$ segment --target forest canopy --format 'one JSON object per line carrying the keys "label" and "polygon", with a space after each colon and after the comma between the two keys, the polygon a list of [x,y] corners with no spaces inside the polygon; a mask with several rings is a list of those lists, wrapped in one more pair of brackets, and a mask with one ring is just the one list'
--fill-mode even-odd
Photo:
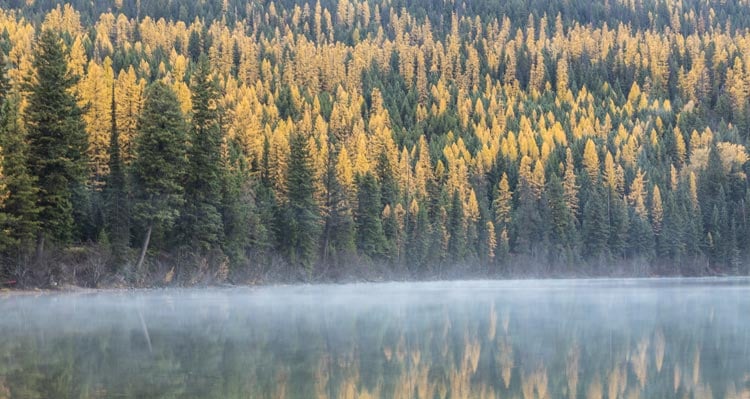
{"label": "forest canopy", "polygon": [[40,284],[67,279],[93,286],[112,279],[140,285],[158,279],[165,282],[250,282],[267,279],[320,279],[478,275],[745,274],[750,264],[750,225],[747,148],[750,138],[750,14],[748,1],[609,0],[600,2],[354,0],[210,1],[69,1],[0,1],[0,46],[5,72],[0,83],[0,279]]}

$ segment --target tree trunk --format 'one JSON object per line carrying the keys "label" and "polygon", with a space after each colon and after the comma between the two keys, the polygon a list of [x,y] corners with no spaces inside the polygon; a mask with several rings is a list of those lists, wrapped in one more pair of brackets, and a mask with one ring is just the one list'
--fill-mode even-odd
{"label": "tree trunk", "polygon": [[41,262],[43,257],[45,240],[44,234],[40,231],[37,235],[36,250],[36,260],[37,262]]}
{"label": "tree trunk", "polygon": [[150,240],[151,235],[153,226],[154,225],[150,224],[147,229],[146,235],[143,244],[138,262],[136,266],[136,272],[140,272],[143,264],[148,247]]}

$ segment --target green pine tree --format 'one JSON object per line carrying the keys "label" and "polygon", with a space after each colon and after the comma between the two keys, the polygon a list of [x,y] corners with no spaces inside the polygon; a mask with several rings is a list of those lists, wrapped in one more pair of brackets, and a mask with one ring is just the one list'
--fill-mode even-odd
{"label": "green pine tree", "polygon": [[130,240],[130,225],[128,195],[128,190],[124,167],[121,156],[119,133],[117,125],[116,112],[115,90],[113,85],[111,103],[111,131],[109,149],[109,174],[106,178],[104,192],[106,204],[106,229],[110,243],[113,258],[112,263],[113,271],[117,272],[125,261]]}
{"label": "green pine tree", "polygon": [[371,258],[378,258],[385,254],[386,241],[382,225],[381,214],[382,210],[380,188],[374,176],[369,172],[361,176],[357,176],[358,192],[358,204],[354,219],[355,219],[357,230],[357,247],[360,252]]}
{"label": "green pine tree", "polygon": [[463,209],[463,205],[457,190],[452,194],[451,205],[448,217],[448,225],[447,227],[449,236],[448,247],[448,256],[453,263],[463,261],[466,254],[466,226]]}
{"label": "green pine tree", "polygon": [[607,201],[604,187],[597,183],[593,183],[587,186],[588,190],[583,210],[581,233],[584,245],[583,250],[585,256],[591,259],[608,255],[609,225],[609,219],[607,211]]}
{"label": "green pine tree", "polygon": [[345,260],[348,255],[352,255],[356,253],[356,247],[355,238],[356,232],[352,207],[348,195],[336,177],[336,173],[333,160],[336,157],[329,157],[325,179],[327,188],[326,210],[327,208],[322,238],[323,261],[332,261]]}
{"label": "green pine tree", "polygon": [[9,95],[2,105],[0,112],[0,146],[3,150],[2,168],[5,188],[7,195],[2,204],[2,212],[6,214],[6,223],[2,229],[7,232],[11,244],[21,250],[26,250],[36,237],[39,227],[39,221],[38,216],[40,209],[37,204],[38,192],[35,177],[29,173],[27,163],[28,147],[24,131],[19,122],[18,108],[20,99],[18,95]]}
{"label": "green pine tree", "polygon": [[609,204],[608,208],[609,218],[609,236],[608,245],[612,255],[622,257],[625,255],[625,251],[629,226],[628,210],[627,205],[623,197],[613,190],[608,190],[609,194]]}
{"label": "green pine tree", "polygon": [[222,245],[226,254],[235,265],[243,262],[246,257],[247,250],[252,243],[252,239],[261,227],[257,210],[257,198],[254,188],[254,182],[251,178],[247,165],[237,143],[231,141],[229,148],[228,168],[222,181],[222,206],[221,210],[224,232],[224,241]]}
{"label": "green pine tree", "polygon": [[561,180],[556,174],[552,173],[547,183],[546,195],[549,211],[550,221],[550,243],[553,247],[551,249],[554,256],[565,255],[570,253],[577,240],[574,218],[565,201],[563,184]]}
{"label": "green pine tree", "polygon": [[143,111],[140,118],[138,132],[135,145],[135,158],[132,165],[135,202],[133,209],[133,216],[146,231],[136,271],[141,270],[154,228],[170,229],[180,214],[180,209],[185,204],[183,183],[186,166],[186,127],[177,97],[167,84],[157,82],[148,87]]}
{"label": "green pine tree", "polygon": [[432,243],[440,250],[433,254],[439,261],[444,251],[442,247],[442,233],[440,239],[431,240],[433,234],[439,234],[444,231],[444,224],[439,224],[434,231],[431,227],[427,207],[420,205],[418,206],[411,206],[408,212],[409,218],[406,227],[407,234],[406,249],[406,261],[412,272],[422,271],[425,269],[427,260],[429,257],[429,251]]}
{"label": "green pine tree", "polygon": [[[74,203],[74,198],[80,199],[86,176],[87,164],[86,153],[88,145],[81,109],[72,89],[79,79],[68,70],[67,53],[59,34],[45,29],[36,40],[33,63],[33,74],[25,84],[25,89],[29,94],[24,116],[28,132],[27,139],[29,143],[28,162],[30,172],[36,178],[39,189],[37,203],[40,209],[39,218],[40,228],[37,239],[37,254],[41,255],[47,237],[63,242],[71,241],[75,227],[84,225],[80,209],[86,204]],[[77,222],[73,215],[79,216]]]}
{"label": "green pine tree", "polygon": [[192,82],[192,121],[188,154],[188,168],[184,185],[186,205],[185,210],[181,213],[179,229],[184,237],[183,243],[202,253],[219,248],[224,238],[224,227],[221,213],[222,203],[222,186],[225,179],[226,169],[221,151],[223,137],[220,122],[220,110],[217,106],[219,93],[218,82],[213,78],[208,58],[201,54]]}
{"label": "green pine tree", "polygon": [[292,133],[290,140],[290,154],[287,175],[288,204],[285,209],[284,228],[281,239],[292,264],[301,266],[310,273],[316,259],[320,229],[320,215],[319,206],[314,197],[314,178],[312,161],[307,138],[302,133]]}

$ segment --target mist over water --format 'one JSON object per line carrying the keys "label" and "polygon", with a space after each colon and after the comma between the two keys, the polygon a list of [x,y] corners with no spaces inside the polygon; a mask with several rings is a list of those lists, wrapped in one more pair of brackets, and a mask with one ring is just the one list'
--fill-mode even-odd
{"label": "mist over water", "polygon": [[333,285],[194,290],[161,290],[0,296],[0,398],[139,398],[162,397],[193,398],[524,398],[750,398],[750,279],[660,279],[656,280],[483,281]]}

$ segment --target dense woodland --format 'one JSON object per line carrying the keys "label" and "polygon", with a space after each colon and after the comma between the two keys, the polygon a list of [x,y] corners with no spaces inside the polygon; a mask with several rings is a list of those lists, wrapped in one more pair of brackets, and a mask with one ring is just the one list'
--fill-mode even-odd
{"label": "dense woodland", "polygon": [[420,278],[466,276],[579,275],[747,274],[750,261],[750,223],[747,146],[750,141],[750,3],[746,0],[606,0],[601,2],[350,0],[217,1],[72,1],[61,7],[56,1],[0,1],[0,50],[5,61],[0,118],[0,284],[126,284],[236,282],[362,278]]}

